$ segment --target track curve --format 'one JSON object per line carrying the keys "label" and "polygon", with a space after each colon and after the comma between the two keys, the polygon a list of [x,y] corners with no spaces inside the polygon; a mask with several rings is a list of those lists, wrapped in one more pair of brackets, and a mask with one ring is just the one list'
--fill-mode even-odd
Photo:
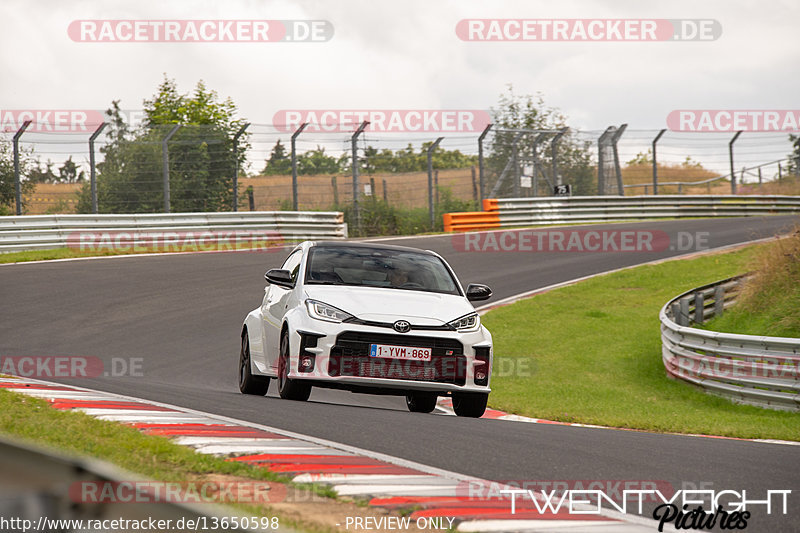
{"label": "track curve", "polygon": [[[235,372],[238,353],[238,334],[243,316],[261,301],[264,271],[279,265],[286,253],[214,253],[147,257],[113,258],[0,266],[0,355],[94,355],[110,364],[112,358],[142,358],[143,376],[55,380],[92,388],[169,403],[311,435],[486,479],[570,480],[665,480],[677,488],[711,486],[716,490],[745,488],[759,495],[770,489],[800,489],[800,447],[636,432],[409,414],[401,398],[365,396],[331,390],[315,390],[308,404],[275,399],[274,386],[267,398],[247,397],[238,393]],[[483,282],[494,288],[494,301],[533,289],[601,272],[686,253],[667,249],[658,252],[594,253],[474,253],[455,250],[450,235],[381,240],[438,251],[449,260],[463,283]],[[593,230],[661,230],[673,237],[679,232],[708,232],[708,245],[713,248],[764,238],[791,229],[796,217],[775,216],[758,218],[690,220],[594,225]],[[790,497],[790,515],[758,516],[758,524],[772,531],[795,531],[800,512],[796,495]]]}

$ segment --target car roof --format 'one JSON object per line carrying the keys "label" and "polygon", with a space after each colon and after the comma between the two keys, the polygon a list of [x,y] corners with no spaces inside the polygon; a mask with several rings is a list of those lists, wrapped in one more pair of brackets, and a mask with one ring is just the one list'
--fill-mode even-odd
{"label": "car roof", "polygon": [[315,241],[311,243],[310,248],[317,247],[328,247],[332,248],[337,247],[343,247],[360,248],[378,250],[387,250],[411,252],[428,255],[437,256],[434,252],[417,248],[384,244],[374,244],[367,242],[332,241]]}

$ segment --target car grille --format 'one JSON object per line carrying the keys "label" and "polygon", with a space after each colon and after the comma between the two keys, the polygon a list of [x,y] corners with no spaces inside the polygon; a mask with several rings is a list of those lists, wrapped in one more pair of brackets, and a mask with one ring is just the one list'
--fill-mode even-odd
{"label": "car grille", "polygon": [[[380,334],[364,332],[344,332],[337,337],[336,343],[331,349],[328,370],[330,376],[347,376],[401,379],[464,385],[466,381],[466,359],[463,353],[463,346],[458,340],[404,335]],[[369,356],[371,344],[381,344],[430,348],[432,352],[431,361],[420,361],[374,358]]]}

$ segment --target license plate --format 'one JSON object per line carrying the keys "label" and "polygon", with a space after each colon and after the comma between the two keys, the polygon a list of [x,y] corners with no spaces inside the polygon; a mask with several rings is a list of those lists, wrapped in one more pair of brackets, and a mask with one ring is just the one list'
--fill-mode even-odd
{"label": "license plate", "polygon": [[376,344],[370,344],[370,357],[423,361],[431,361],[431,348],[400,346]]}

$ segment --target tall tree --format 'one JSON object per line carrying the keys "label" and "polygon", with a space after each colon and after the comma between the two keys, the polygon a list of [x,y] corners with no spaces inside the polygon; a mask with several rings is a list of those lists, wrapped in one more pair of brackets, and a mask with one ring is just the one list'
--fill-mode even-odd
{"label": "tall tree", "polygon": [[[16,196],[15,181],[12,144],[8,142],[0,142],[0,215],[10,215],[15,213],[15,202]],[[32,163],[29,151],[21,150],[20,157],[20,172],[24,177]],[[21,179],[21,191],[25,194],[32,192],[34,188],[34,184],[29,180]]]}
{"label": "tall tree", "polygon": [[[98,167],[98,182],[99,209],[103,212],[157,212],[163,210],[162,141],[175,125],[181,126],[169,142],[170,209],[175,212],[208,211],[222,211],[232,208],[232,179],[237,158],[243,167],[248,146],[245,134],[239,142],[238,151],[234,154],[232,138],[245,122],[236,118],[237,110],[231,98],[223,99],[200,80],[191,94],[179,92],[175,81],[165,77],[153,97],[143,101],[144,119],[142,126],[131,130],[121,115],[118,101],[113,101],[108,113],[111,127],[107,135],[108,143],[102,150],[105,159]],[[88,187],[84,187],[78,209],[85,213],[91,206]]]}
{"label": "tall tree", "polygon": [[285,147],[281,142],[279,138],[272,149],[272,150],[264,168],[261,174],[268,175],[286,175],[291,173],[291,158],[287,153]]}
{"label": "tall tree", "polygon": [[789,172],[794,173],[792,174],[800,175],[800,135],[796,135],[790,134],[789,139],[792,144],[793,150],[789,156]]}
{"label": "tall tree", "polygon": [[[541,94],[533,95],[518,95],[513,92],[513,87],[509,85],[506,93],[501,94],[497,107],[491,109],[495,131],[490,144],[487,165],[490,175],[490,184],[499,177],[512,155],[513,139],[517,133],[503,130],[523,129],[538,130],[556,130],[568,126],[566,117],[557,109],[546,105]],[[573,185],[573,194],[580,195],[595,194],[597,190],[589,142],[581,142],[572,131],[560,138],[556,153],[558,169],[564,183]],[[521,138],[518,144],[518,159],[532,159],[532,133]],[[550,168],[552,161],[549,149],[544,150],[540,149],[538,158],[545,170]],[[509,196],[512,184],[512,180],[505,180],[500,195]],[[549,145],[551,136],[543,140]]]}

